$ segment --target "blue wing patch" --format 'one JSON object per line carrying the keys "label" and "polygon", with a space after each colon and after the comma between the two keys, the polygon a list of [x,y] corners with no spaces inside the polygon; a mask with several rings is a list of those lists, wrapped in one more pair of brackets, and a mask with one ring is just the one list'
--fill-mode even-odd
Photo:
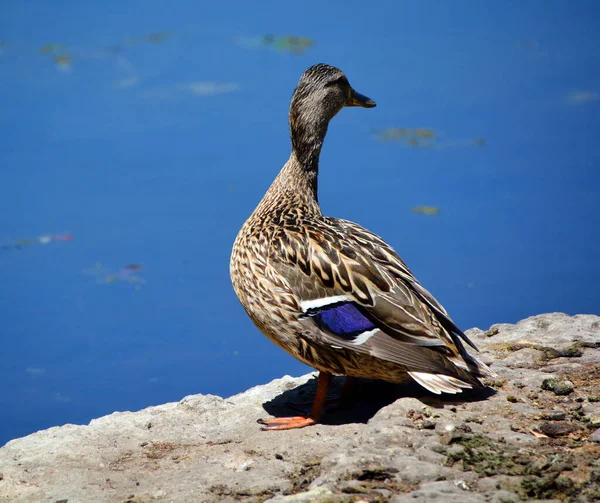
{"label": "blue wing patch", "polygon": [[338,303],[320,308],[312,313],[307,311],[307,315],[311,317],[320,329],[332,333],[345,339],[353,339],[362,333],[372,330],[376,327],[366,316],[362,314],[355,304],[348,302],[346,303]]}

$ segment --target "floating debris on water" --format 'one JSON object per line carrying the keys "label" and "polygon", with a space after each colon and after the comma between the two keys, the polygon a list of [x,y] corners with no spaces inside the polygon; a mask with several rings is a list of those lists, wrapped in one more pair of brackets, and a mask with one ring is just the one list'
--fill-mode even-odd
{"label": "floating debris on water", "polygon": [[66,72],[70,71],[72,67],[72,58],[67,53],[67,47],[64,45],[56,43],[51,43],[43,45],[39,50],[39,53],[43,55],[52,55],[52,60],[59,71]]}
{"label": "floating debris on water", "polygon": [[265,48],[284,53],[290,53],[296,55],[300,55],[315,45],[313,39],[307,37],[289,36],[280,36],[268,34],[260,37],[239,37],[235,39],[238,44],[247,48]]}
{"label": "floating debris on water", "polygon": [[434,138],[435,134],[433,130],[428,128],[416,128],[418,129],[414,129],[414,135],[417,137],[424,139],[430,139]]}
{"label": "floating debris on water", "polygon": [[120,80],[112,86],[116,89],[128,89],[134,87],[140,82],[140,78],[137,76],[131,76],[133,77],[128,77]]}
{"label": "floating debris on water", "polygon": [[94,268],[88,269],[83,271],[84,274],[97,277],[97,284],[110,284],[118,282],[126,282],[134,285],[135,289],[139,291],[139,285],[146,283],[146,280],[137,274],[144,269],[142,264],[129,264],[116,271],[106,267],[100,261],[95,264]]}
{"label": "floating debris on water", "polygon": [[434,130],[429,128],[387,128],[379,130],[376,129],[372,131],[381,142],[399,142],[411,147],[429,148],[433,147],[436,136]]}
{"label": "floating debris on water", "polygon": [[519,49],[524,49],[533,51],[537,51],[540,47],[540,43],[537,40],[533,39],[525,39],[521,40],[515,40],[514,42],[514,46]]}
{"label": "floating debris on water", "polygon": [[144,38],[147,41],[151,43],[159,43],[171,38],[172,34],[172,32],[168,31],[162,31],[160,32],[147,34]]}
{"label": "floating debris on water", "polygon": [[71,63],[71,59],[69,56],[65,55],[59,55],[54,57],[54,64],[55,62],[57,68],[61,71],[66,72],[70,71],[72,66]]}
{"label": "floating debris on water", "polygon": [[199,81],[186,84],[180,85],[181,90],[186,90],[196,95],[205,96],[211,96],[235,91],[239,89],[239,84],[235,83],[224,83],[205,81]]}
{"label": "floating debris on water", "polygon": [[39,377],[45,374],[46,370],[47,369],[34,367],[29,367],[24,370],[31,376],[34,377]]}
{"label": "floating debris on water", "polygon": [[40,54],[51,54],[65,51],[66,49],[65,45],[54,43],[50,43],[42,46],[39,50]]}
{"label": "floating debris on water", "polygon": [[570,104],[576,105],[585,104],[593,102],[600,100],[600,93],[592,91],[573,91],[568,93],[564,99],[565,103]]}
{"label": "floating debris on water", "polygon": [[127,37],[125,40],[125,44],[131,46],[141,44],[157,44],[165,41],[173,37],[174,33],[169,30],[162,30],[164,31],[154,32],[148,33],[144,35],[135,37]]}
{"label": "floating debris on water", "polygon": [[19,238],[15,240],[5,244],[0,244],[0,249],[8,250],[11,249],[20,249],[26,246],[39,245],[45,245],[57,241],[73,241],[73,237],[72,234],[47,234],[36,237],[31,239],[25,238]]}
{"label": "floating debris on water", "polygon": [[372,132],[380,142],[396,142],[412,148],[424,148],[440,150],[439,149],[469,147],[482,147],[486,144],[485,140],[481,138],[467,139],[454,139],[448,138],[444,133],[437,133],[431,128],[386,128],[382,129],[373,129]]}
{"label": "floating debris on water", "polygon": [[426,215],[438,215],[441,211],[439,207],[433,206],[416,206],[410,209],[414,213],[418,213]]}
{"label": "floating debris on water", "polygon": [[198,96],[213,96],[233,92],[240,88],[239,84],[231,82],[224,83],[208,81],[195,81],[197,82],[181,83],[170,86],[159,87],[145,90],[141,94],[142,97],[150,99],[163,99],[172,98],[181,94],[192,94]]}
{"label": "floating debris on water", "polygon": [[46,56],[51,56],[56,67],[59,71],[66,72],[70,71],[75,63],[82,60],[89,61],[96,61],[111,60],[116,61],[117,65],[129,71],[133,70],[131,63],[122,55],[126,48],[134,46],[144,46],[156,45],[166,41],[174,36],[174,31],[164,30],[145,34],[141,36],[124,38],[114,43],[95,47],[75,47],[53,42],[38,46],[25,43],[13,42],[9,45],[9,41],[4,39],[0,40],[0,53],[9,52],[22,56],[29,56],[36,53]]}
{"label": "floating debris on water", "polygon": [[271,35],[266,35],[263,39],[266,46],[272,46],[277,50],[283,52],[289,52],[295,54],[301,54],[314,45],[313,39],[302,37],[288,36],[278,37]]}

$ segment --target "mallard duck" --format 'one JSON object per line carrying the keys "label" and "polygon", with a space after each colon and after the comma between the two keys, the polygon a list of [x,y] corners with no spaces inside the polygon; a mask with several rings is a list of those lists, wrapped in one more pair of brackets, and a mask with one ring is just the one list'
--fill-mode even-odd
{"label": "mallard duck", "polygon": [[240,230],[233,247],[230,263],[230,273],[234,289],[245,311],[265,336],[297,359],[319,371],[317,393],[308,416],[261,420],[265,430],[277,430],[299,428],[313,424],[320,419],[332,375],[384,380],[392,383],[406,380],[408,376],[433,393],[459,393],[462,389],[482,386],[479,378],[494,375],[485,365],[467,352],[462,341],[477,348],[456,325],[442,306],[418,281],[395,251],[381,238],[355,223],[322,215],[318,199],[317,186],[320,151],[331,119],[344,107],[355,106],[373,108],[377,103],[355,91],[342,71],[326,64],[317,64],[304,71],[293,94],[289,114],[292,149],[290,157],[254,211]]}

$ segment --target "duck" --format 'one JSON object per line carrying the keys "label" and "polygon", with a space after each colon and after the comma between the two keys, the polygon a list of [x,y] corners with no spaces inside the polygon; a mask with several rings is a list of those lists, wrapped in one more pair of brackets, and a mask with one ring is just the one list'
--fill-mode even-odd
{"label": "duck", "polygon": [[250,319],[267,338],[298,360],[318,371],[317,390],[309,414],[290,417],[275,417],[259,420],[265,430],[288,430],[312,425],[321,420],[329,386],[334,376],[345,376],[348,382],[358,378],[374,379],[395,383],[412,379],[430,392],[454,394],[470,388],[482,387],[482,378],[496,376],[489,367],[468,352],[465,345],[476,351],[476,346],[452,320],[445,309],[419,282],[395,250],[380,237],[354,222],[322,215],[318,197],[319,158],[330,120],[345,107],[374,108],[375,101],[355,91],[344,73],[336,67],[321,63],[310,67],[302,75],[293,94],[289,110],[291,155],[237,235],[230,258],[230,274],[234,291]]}

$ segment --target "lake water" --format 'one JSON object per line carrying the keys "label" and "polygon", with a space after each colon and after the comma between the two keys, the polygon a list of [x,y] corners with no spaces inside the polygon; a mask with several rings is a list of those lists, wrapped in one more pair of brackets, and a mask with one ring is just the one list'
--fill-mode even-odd
{"label": "lake water", "polygon": [[82,422],[118,410],[135,410],[197,393],[231,395],[285,374],[300,375],[310,370],[271,344],[249,321],[232,291],[227,264],[235,235],[289,155],[287,113],[290,96],[302,72],[313,63],[326,62],[343,68],[355,89],[377,101],[377,109],[345,109],[332,121],[321,158],[320,199],[325,214],[353,220],[386,238],[463,329],[516,321],[542,312],[600,313],[599,193],[600,125],[600,5],[596,2],[353,2],[252,3],[237,1],[208,4],[188,0],[171,4],[154,0],[81,2],[31,0],[27,2],[4,2],[0,9],[0,378],[0,444],[45,427]]}

